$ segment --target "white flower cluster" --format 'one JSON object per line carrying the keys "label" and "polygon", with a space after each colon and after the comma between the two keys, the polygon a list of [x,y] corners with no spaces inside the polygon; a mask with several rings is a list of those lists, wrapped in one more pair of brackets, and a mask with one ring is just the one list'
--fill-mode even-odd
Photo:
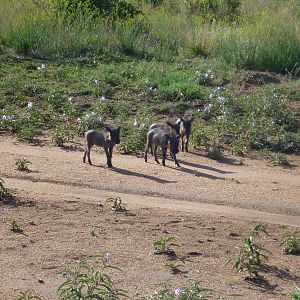
{"label": "white flower cluster", "polygon": [[209,70],[205,73],[200,72],[202,71],[197,70],[196,72],[195,70],[195,75],[197,75],[199,77],[204,78],[210,80],[208,79],[213,79],[214,77],[211,71],[212,70]]}
{"label": "white flower cluster", "polygon": [[46,68],[45,64],[40,65],[42,66],[37,67],[38,70],[44,70]]}

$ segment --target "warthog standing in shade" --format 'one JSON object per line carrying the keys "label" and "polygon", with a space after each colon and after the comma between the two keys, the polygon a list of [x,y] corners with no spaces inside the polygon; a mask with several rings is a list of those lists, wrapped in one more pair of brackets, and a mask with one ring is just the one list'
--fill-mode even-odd
{"label": "warthog standing in shade", "polygon": [[87,131],[85,135],[87,144],[87,148],[84,152],[83,161],[85,164],[86,156],[87,154],[89,164],[92,164],[90,157],[90,152],[93,145],[100,146],[98,147],[103,147],[105,151],[107,159],[107,165],[108,167],[112,167],[112,158],[113,148],[115,145],[120,143],[120,127],[116,128],[111,128],[107,126],[105,126],[105,130],[108,132],[102,132],[95,130],[91,130]]}
{"label": "warthog standing in shade", "polygon": [[150,130],[147,134],[147,140],[144,157],[146,163],[147,161],[147,155],[150,148],[151,150],[153,145],[154,147],[154,152],[155,160],[159,165],[159,162],[157,156],[157,150],[158,146],[160,146],[162,151],[162,163],[164,167],[165,165],[166,155],[168,146],[170,146],[170,150],[172,158],[173,158],[176,165],[180,167],[180,166],[176,158],[176,155],[178,152],[179,139],[180,135],[172,136],[161,129],[157,128],[155,128]]}
{"label": "warthog standing in shade", "polygon": [[181,140],[181,147],[183,152],[185,148],[186,153],[187,151],[188,153],[188,145],[192,127],[192,120],[188,120],[181,117],[176,121],[176,123],[179,127],[179,132]]}

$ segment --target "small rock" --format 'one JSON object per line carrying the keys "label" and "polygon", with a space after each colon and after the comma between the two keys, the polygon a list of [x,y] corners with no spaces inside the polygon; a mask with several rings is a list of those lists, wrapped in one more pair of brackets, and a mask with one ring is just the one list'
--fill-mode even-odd
{"label": "small rock", "polygon": [[38,282],[44,284],[45,283],[44,280],[40,279],[38,279]]}

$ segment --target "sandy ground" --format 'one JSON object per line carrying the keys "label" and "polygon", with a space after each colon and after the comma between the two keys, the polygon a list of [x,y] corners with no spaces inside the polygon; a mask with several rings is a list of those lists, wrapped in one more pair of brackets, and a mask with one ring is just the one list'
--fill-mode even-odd
{"label": "sandy ground", "polygon": [[[172,161],[167,161],[167,167],[157,165],[151,157],[147,164],[139,157],[121,155],[116,153],[113,158],[114,168],[108,169],[105,165],[105,157],[101,151],[94,149],[92,153],[93,166],[82,163],[82,143],[63,149],[47,145],[35,146],[19,142],[10,137],[0,136],[0,148],[1,158],[0,177],[4,179],[7,186],[16,189],[17,197],[22,200],[22,205],[15,207],[7,205],[0,206],[1,217],[0,234],[0,300],[15,299],[20,290],[29,289],[37,292],[46,299],[57,299],[56,288],[64,280],[59,272],[66,267],[74,266],[80,257],[106,251],[113,252],[112,264],[120,267],[124,271],[113,275],[118,285],[128,290],[131,299],[137,299],[155,289],[154,285],[168,278],[174,287],[181,286],[190,279],[201,280],[201,286],[214,289],[213,297],[238,294],[234,299],[289,299],[287,294],[295,284],[300,285],[300,256],[283,255],[280,245],[281,236],[286,229],[300,225],[300,185],[299,156],[289,156],[292,168],[270,167],[264,160],[243,158],[242,166],[239,158],[231,157],[219,162],[206,158],[199,152],[179,154],[180,168],[176,167]],[[255,219],[266,223],[270,235],[260,240],[273,254],[265,267],[267,272],[263,274],[265,280],[255,284],[245,280],[223,264],[225,260],[236,252],[236,246],[240,245],[246,229],[254,225],[250,221]],[[173,236],[180,247],[176,249],[177,259],[182,265],[178,274],[173,275],[164,266],[169,257],[153,255],[152,242],[163,235]],[[105,201],[108,196],[120,196],[130,210],[126,215],[113,212]],[[31,161],[30,172],[15,171],[15,160],[25,155]],[[17,219],[25,234],[16,234],[8,229],[11,219]]]}

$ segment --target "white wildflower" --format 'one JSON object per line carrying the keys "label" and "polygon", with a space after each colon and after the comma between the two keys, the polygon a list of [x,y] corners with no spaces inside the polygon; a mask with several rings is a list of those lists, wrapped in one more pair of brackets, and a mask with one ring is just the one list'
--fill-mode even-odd
{"label": "white wildflower", "polygon": [[28,102],[27,106],[30,110],[32,108],[33,104],[32,102]]}

